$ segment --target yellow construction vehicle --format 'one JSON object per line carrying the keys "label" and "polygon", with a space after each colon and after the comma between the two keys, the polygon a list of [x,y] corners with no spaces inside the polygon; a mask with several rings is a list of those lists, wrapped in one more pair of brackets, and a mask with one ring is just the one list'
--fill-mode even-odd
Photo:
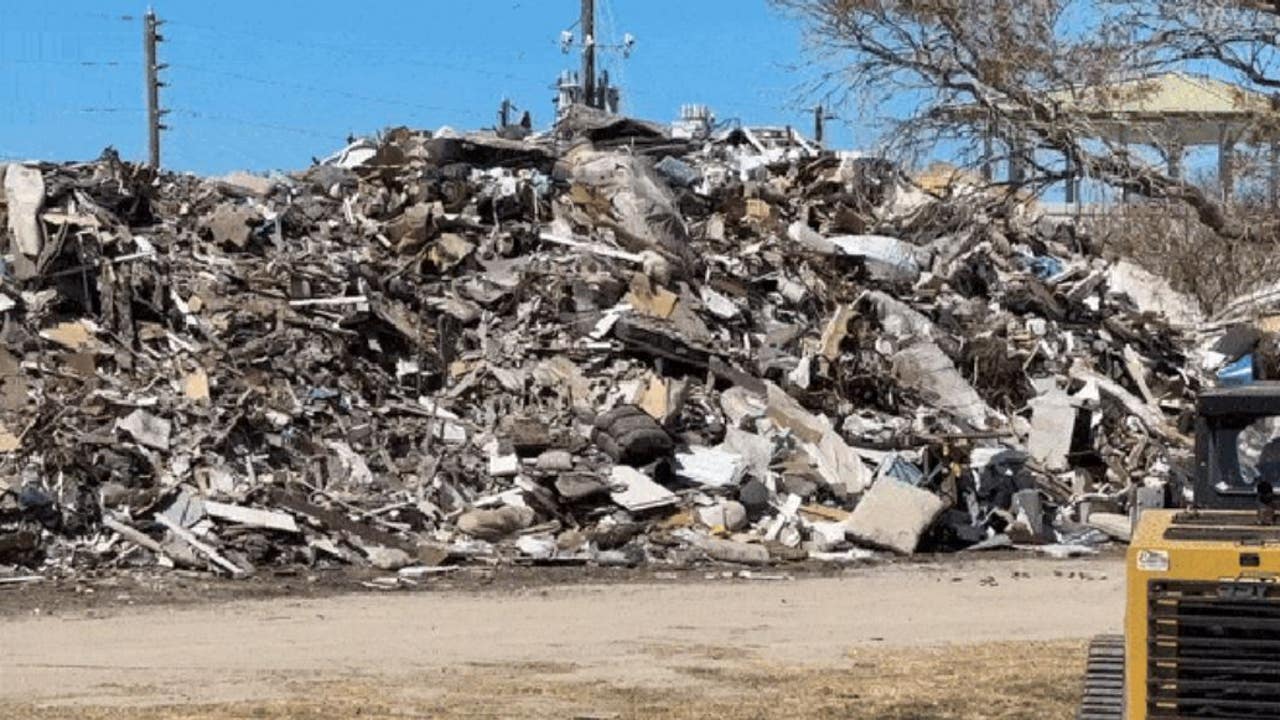
{"label": "yellow construction vehicle", "polygon": [[1138,519],[1127,558],[1127,600],[1124,636],[1098,637],[1090,647],[1084,699],[1078,717],[1082,720],[1167,720],[1197,718],[1224,720],[1280,719],[1280,531],[1274,487],[1280,483],[1280,383],[1268,382],[1241,387],[1207,390],[1197,400],[1194,499],[1185,509],[1145,511]]}

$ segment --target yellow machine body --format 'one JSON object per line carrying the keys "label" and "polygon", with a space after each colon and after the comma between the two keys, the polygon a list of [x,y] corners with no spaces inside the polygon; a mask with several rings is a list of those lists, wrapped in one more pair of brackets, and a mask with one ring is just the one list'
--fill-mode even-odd
{"label": "yellow machine body", "polygon": [[[1163,655],[1178,655],[1177,641],[1166,639],[1178,635],[1179,618],[1175,609],[1181,598],[1198,607],[1215,607],[1206,603],[1231,603],[1280,601],[1280,528],[1259,526],[1252,511],[1207,511],[1151,510],[1143,514],[1134,535],[1127,557],[1127,602],[1125,628],[1126,720],[1152,720],[1181,717],[1176,700],[1162,705],[1161,694],[1178,693],[1177,657],[1162,659]],[[1163,558],[1167,558],[1167,569],[1161,567]],[[1173,617],[1161,617],[1167,610]]]}

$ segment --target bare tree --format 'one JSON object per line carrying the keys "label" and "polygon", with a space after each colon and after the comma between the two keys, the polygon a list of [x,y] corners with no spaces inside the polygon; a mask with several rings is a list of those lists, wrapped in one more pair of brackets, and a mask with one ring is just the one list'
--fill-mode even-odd
{"label": "bare tree", "polygon": [[[1222,237],[1241,241],[1274,236],[1271,222],[1246,222],[1195,184],[1186,182],[1127,150],[1132,143],[1159,145],[1159,138],[1127,137],[1119,141],[1089,117],[1087,92],[1111,80],[1200,60],[1231,71],[1257,87],[1280,81],[1271,71],[1280,30],[1280,6],[1260,0],[770,0],[803,20],[813,50],[830,69],[821,77],[827,91],[847,90],[868,95],[877,103],[910,103],[909,115],[895,126],[894,141],[913,146],[944,138],[965,142],[973,158],[987,133],[1006,140],[1012,160],[1033,169],[1028,181],[1042,185],[1063,180],[1069,168],[1140,196],[1182,201],[1193,209],[1200,222]],[[1066,164],[1043,161],[1039,151],[1051,151]]]}
{"label": "bare tree", "polygon": [[1145,39],[1143,49],[1147,60],[1156,64],[1180,63],[1189,61],[1207,62],[1235,75],[1241,81],[1263,89],[1280,89],[1280,70],[1277,53],[1280,48],[1280,4],[1269,0],[1156,0],[1141,2],[1111,0],[1113,8],[1120,8],[1121,19]]}

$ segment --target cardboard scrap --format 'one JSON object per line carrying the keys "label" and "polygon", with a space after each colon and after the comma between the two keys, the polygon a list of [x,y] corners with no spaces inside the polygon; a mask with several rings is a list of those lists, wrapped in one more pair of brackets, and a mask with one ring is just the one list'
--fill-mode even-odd
{"label": "cardboard scrap", "polygon": [[50,328],[40,331],[40,337],[44,339],[55,343],[71,351],[81,351],[89,348],[93,341],[93,337],[88,326],[82,321],[73,321],[60,323]]}
{"label": "cardboard scrap", "polygon": [[209,379],[207,374],[202,368],[198,368],[183,379],[183,388],[185,396],[190,400],[196,402],[207,403],[210,399]]}
{"label": "cardboard scrap", "polygon": [[0,423],[0,453],[11,453],[21,449],[22,444],[20,439],[15,435],[2,423]]}
{"label": "cardboard scrap", "polygon": [[630,305],[637,314],[662,319],[669,319],[674,312],[679,301],[679,297],[673,293],[659,286],[655,287],[646,275],[637,272],[632,279],[630,292],[626,297],[624,301]]}
{"label": "cardboard scrap", "polygon": [[848,333],[848,324],[855,314],[854,308],[850,305],[842,305],[828,322],[824,328],[821,338],[821,354],[827,361],[833,361],[840,355],[840,347]]}
{"label": "cardboard scrap", "polygon": [[651,377],[648,384],[641,392],[635,403],[648,414],[660,423],[664,423],[673,417],[679,414],[688,391],[688,383],[684,381],[655,376]]}

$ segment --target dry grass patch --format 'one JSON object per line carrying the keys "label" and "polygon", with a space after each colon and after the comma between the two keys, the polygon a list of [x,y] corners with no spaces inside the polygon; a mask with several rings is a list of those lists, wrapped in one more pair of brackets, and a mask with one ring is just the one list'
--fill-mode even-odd
{"label": "dry grass patch", "polygon": [[1071,642],[1048,643],[1008,643],[911,649],[858,648],[850,651],[843,666],[823,668],[772,665],[735,652],[698,647],[694,653],[661,653],[653,660],[690,676],[692,684],[670,688],[583,681],[567,665],[539,663],[475,667],[389,680],[363,678],[347,682],[292,683],[277,700],[204,705],[139,707],[0,707],[0,718],[30,718],[34,720],[284,720],[434,718],[668,718],[674,720],[729,716],[737,719],[793,717],[861,720],[1069,720],[1080,693],[1084,643]]}

